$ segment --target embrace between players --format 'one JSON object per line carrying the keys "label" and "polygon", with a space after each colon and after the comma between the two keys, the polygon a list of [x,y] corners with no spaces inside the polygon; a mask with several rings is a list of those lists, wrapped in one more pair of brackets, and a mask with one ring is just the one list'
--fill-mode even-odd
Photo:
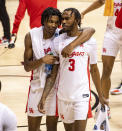
{"label": "embrace between players", "polygon": [[[28,121],[29,131],[40,131],[40,123],[43,115],[46,114],[46,121],[47,131],[57,131],[57,125],[58,117],[60,117],[63,122],[66,131],[85,131],[88,116],[91,117],[90,98],[90,72],[94,83],[98,93],[100,101],[102,105],[107,104],[102,95],[101,88],[100,76],[99,71],[97,65],[97,45],[95,39],[89,38],[95,33],[94,29],[90,28],[81,29],[81,16],[78,10],[74,8],[66,8],[61,15],[60,10],[50,7],[43,11],[41,22],[42,26],[38,28],[33,28],[25,37],[24,67],[26,71],[32,71],[27,106]],[[57,29],[61,24],[63,29]]]}

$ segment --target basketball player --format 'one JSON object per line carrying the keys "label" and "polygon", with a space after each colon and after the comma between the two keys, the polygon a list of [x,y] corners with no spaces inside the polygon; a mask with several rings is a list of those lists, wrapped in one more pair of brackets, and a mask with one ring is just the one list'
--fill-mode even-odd
{"label": "basketball player", "polygon": [[[17,131],[17,120],[15,115],[7,106],[2,104],[1,102],[0,104],[0,131]],[[0,92],[1,90],[1,80],[0,82]]]}
{"label": "basketball player", "polygon": [[[122,6],[121,9],[117,16],[115,23],[116,27],[120,28],[122,31]],[[110,90],[112,91],[110,91],[112,95],[117,95],[122,94],[122,79],[121,82],[118,86],[119,87],[117,87],[113,89]],[[122,52],[121,51],[120,58],[122,58]],[[122,59],[121,60],[121,67],[122,65]]]}
{"label": "basketball player", "polygon": [[[62,25],[63,29],[66,33],[62,34],[58,37],[54,39],[54,41],[52,45],[53,53],[59,57],[60,63],[59,74],[58,93],[57,91],[58,99],[58,109],[59,115],[63,122],[66,131],[85,131],[89,106],[90,92],[90,78],[89,65],[90,63],[91,71],[91,75],[99,95],[100,101],[104,106],[104,100],[103,100],[100,88],[100,77],[97,65],[97,52],[96,41],[92,38],[88,41],[86,42],[82,45],[78,46],[73,50],[72,54],[68,57],[67,58],[63,57],[61,53],[63,48],[64,48],[75,39],[79,36],[81,32],[78,30],[78,26],[82,25],[81,24],[81,16],[78,10],[74,8],[69,8],[64,10],[62,14]],[[58,65],[55,64],[53,67],[52,72],[47,78],[46,84],[43,93],[42,97],[38,106],[40,112],[45,113],[45,111],[43,107],[45,103],[45,100],[52,87],[53,87],[56,76],[58,69]]]}
{"label": "basketball player", "polygon": [[[122,54],[122,29],[117,28],[115,25],[115,21],[122,5],[121,0],[114,0],[114,12],[113,16],[109,16],[108,18],[106,30],[104,37],[103,49],[102,50],[102,55],[103,69],[101,81],[102,86],[102,90],[105,98],[108,102],[109,104],[109,93],[111,86],[111,80],[110,78],[113,67],[117,54],[119,51],[120,49],[120,54]],[[104,0],[97,0],[91,4],[88,8],[84,10],[81,14],[84,15],[93,10],[100,7],[104,4]],[[120,93],[119,91],[118,93]],[[121,59],[122,61],[122,58]]]}
{"label": "basketball player", "polygon": [[[32,71],[31,83],[30,84],[29,94],[27,106],[28,121],[29,131],[38,131],[40,127],[41,118],[44,115],[39,112],[37,107],[40,96],[41,97],[43,89],[43,82],[46,76],[45,68],[45,64],[53,64],[56,60],[55,56],[49,55],[51,52],[50,44],[51,40],[55,37],[55,32],[57,28],[60,24],[61,16],[61,14],[59,10],[54,8],[48,8],[43,12],[41,22],[44,27],[37,28],[33,28],[26,36],[25,39],[25,43],[24,62],[24,66],[26,71]],[[52,104],[50,107],[50,109],[54,112],[48,112],[46,113],[47,117],[47,130],[50,131],[56,131],[56,123],[58,118],[56,117],[55,116],[55,103],[52,103],[53,97],[51,101],[51,98],[50,101]],[[40,51],[42,54],[39,54],[39,59],[37,56],[35,52],[34,53],[34,48],[40,48],[37,46],[41,44],[43,48],[44,49],[40,49]],[[49,127],[48,128],[48,123],[49,119],[51,123]],[[43,52],[46,54],[48,54],[47,55],[43,55]],[[41,80],[41,85],[40,83]],[[42,75],[41,73],[42,71]]]}

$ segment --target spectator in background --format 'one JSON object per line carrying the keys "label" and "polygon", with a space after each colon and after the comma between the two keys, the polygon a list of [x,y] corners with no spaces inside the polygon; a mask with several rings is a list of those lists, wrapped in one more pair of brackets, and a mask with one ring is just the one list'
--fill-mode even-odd
{"label": "spectator in background", "polygon": [[8,14],[6,9],[5,2],[7,1],[3,0],[0,0],[0,20],[2,24],[3,28],[3,30],[4,34],[2,38],[0,38],[0,45],[5,44],[9,44],[11,39],[10,30],[10,22]]}
{"label": "spectator in background", "polygon": [[30,27],[31,29],[35,27],[40,27],[41,25],[41,17],[42,13],[46,8],[50,7],[57,8],[57,0],[43,0],[45,1],[41,0],[42,1],[38,0],[30,0],[32,1],[28,0],[19,0],[19,5],[17,11],[15,15],[15,19],[13,25],[12,34],[16,35],[18,32],[19,27],[21,22],[24,17],[26,11],[26,9],[30,19]]}

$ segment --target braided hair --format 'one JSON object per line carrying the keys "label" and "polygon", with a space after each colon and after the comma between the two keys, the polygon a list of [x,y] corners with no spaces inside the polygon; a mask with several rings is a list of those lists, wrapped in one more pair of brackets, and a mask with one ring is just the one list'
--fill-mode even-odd
{"label": "braided hair", "polygon": [[68,8],[63,11],[63,12],[67,11],[71,11],[71,15],[74,13],[76,21],[77,21],[79,28],[81,25],[81,15],[79,11],[75,8]]}
{"label": "braided hair", "polygon": [[59,18],[59,24],[61,24],[61,13],[58,9],[51,7],[49,7],[43,11],[41,20],[41,24],[44,25],[44,22],[47,21],[48,21],[48,19],[52,16],[58,16]]}

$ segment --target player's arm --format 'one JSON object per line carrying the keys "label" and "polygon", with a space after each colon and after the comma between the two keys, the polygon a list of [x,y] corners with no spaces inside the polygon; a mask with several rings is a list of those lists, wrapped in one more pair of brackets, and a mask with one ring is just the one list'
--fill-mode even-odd
{"label": "player's arm", "polygon": [[79,36],[72,42],[63,49],[61,53],[63,57],[69,57],[75,47],[79,46],[79,45],[84,43],[84,42],[88,41],[95,32],[95,29],[90,27],[86,27],[88,28],[84,28]]}
{"label": "player's arm", "polygon": [[100,103],[103,105],[106,104],[107,105],[108,104],[104,99],[102,94],[101,85],[100,75],[99,70],[97,64],[91,64],[90,67],[90,71],[92,78],[93,81],[99,96]]}
{"label": "player's arm", "polygon": [[102,97],[101,86],[100,75],[97,64],[91,64],[90,67],[90,71],[92,78],[93,81],[99,96]]}
{"label": "player's arm", "polygon": [[56,79],[59,66],[59,64],[55,64],[55,66],[54,64],[50,75],[47,76],[46,82],[43,92],[41,99],[38,105],[38,109],[41,113],[45,113],[44,108],[45,101],[49,93],[53,87]]}
{"label": "player's arm", "polygon": [[86,14],[102,6],[105,2],[105,0],[97,0],[94,2],[86,9],[81,13],[82,17]]}
{"label": "player's arm", "polygon": [[24,67],[27,72],[35,69],[39,67],[40,65],[44,63],[47,64],[53,64],[56,60],[56,58],[55,57],[51,55],[47,55],[37,60],[33,60],[33,56],[32,43],[30,33],[28,33],[27,35],[26,33],[25,40],[25,44],[24,59]]}
{"label": "player's arm", "polygon": [[89,45],[86,49],[87,53],[88,52],[90,59],[89,58],[90,62],[90,71],[92,78],[94,84],[99,96],[99,99],[102,105],[104,105],[104,103],[107,104],[105,100],[104,101],[101,87],[101,83],[99,70],[97,64],[97,44],[95,39],[90,39],[87,44]]}

